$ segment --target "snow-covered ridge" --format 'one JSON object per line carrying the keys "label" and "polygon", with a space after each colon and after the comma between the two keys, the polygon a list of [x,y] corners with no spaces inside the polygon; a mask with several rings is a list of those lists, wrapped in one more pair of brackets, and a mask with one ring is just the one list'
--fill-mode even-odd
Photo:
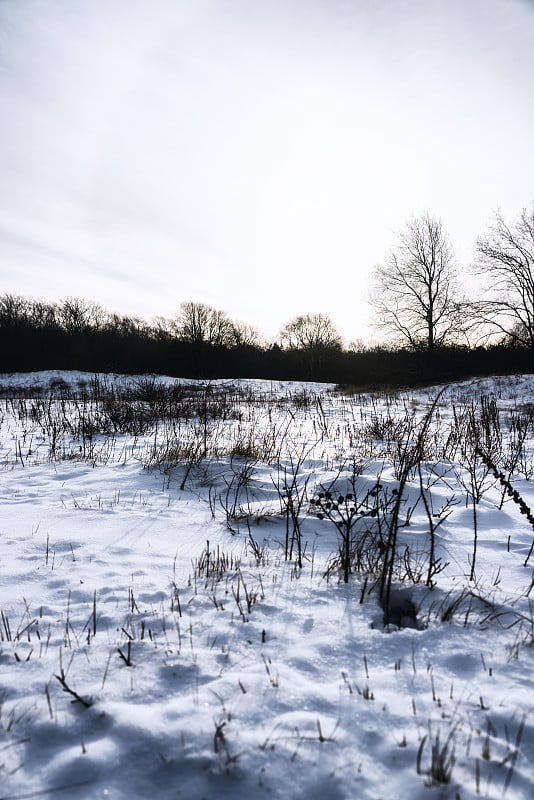
{"label": "snow-covered ridge", "polygon": [[[128,375],[112,373],[98,373],[79,371],[46,370],[42,371],[19,373],[0,373],[0,387],[18,387],[42,391],[60,386],[67,386],[72,389],[90,386],[93,381],[123,386],[135,386],[149,381],[162,386],[183,385],[204,387],[209,386],[219,389],[234,390],[250,393],[290,395],[292,393],[305,392],[309,394],[318,394],[324,392],[343,391],[343,387],[330,383],[258,379],[254,378],[205,380],[190,378],[179,378],[155,374]],[[526,399],[534,393],[534,376],[530,374],[509,376],[478,377],[456,382],[445,386],[445,397],[481,396],[486,395],[496,396],[503,400]],[[417,396],[434,395],[444,387],[442,385],[413,391],[399,390],[398,395]]]}

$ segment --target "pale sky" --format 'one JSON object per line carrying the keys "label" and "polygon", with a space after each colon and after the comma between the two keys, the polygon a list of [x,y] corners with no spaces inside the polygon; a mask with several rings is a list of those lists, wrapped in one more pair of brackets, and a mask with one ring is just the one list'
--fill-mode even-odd
{"label": "pale sky", "polygon": [[528,0],[91,0],[0,0],[0,290],[51,301],[74,295],[99,302],[104,308],[146,318],[175,315],[182,301],[203,301],[256,326],[269,340],[297,313],[328,312],[346,340],[372,337],[366,296],[372,266],[382,260],[410,215],[429,211],[442,219],[462,267],[472,261],[475,241],[499,207],[511,219],[534,199],[534,2]]}

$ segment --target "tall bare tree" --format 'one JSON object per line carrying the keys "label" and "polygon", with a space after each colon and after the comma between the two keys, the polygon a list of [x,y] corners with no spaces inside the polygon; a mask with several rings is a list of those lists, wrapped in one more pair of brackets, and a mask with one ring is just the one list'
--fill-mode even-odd
{"label": "tall bare tree", "polygon": [[504,335],[507,340],[534,350],[534,201],[530,209],[524,208],[517,219],[510,225],[498,211],[486,234],[477,240],[477,257],[475,271],[487,278],[488,284],[485,298],[477,306],[480,316],[494,330]]}
{"label": "tall bare tree", "polygon": [[398,245],[390,251],[384,264],[376,266],[374,272],[374,286],[370,299],[376,316],[375,327],[401,344],[416,349],[431,351],[438,347],[458,339],[463,327],[462,305],[459,300],[457,278],[453,249],[448,235],[443,229],[441,221],[427,213],[407,221],[405,230],[398,235]]}

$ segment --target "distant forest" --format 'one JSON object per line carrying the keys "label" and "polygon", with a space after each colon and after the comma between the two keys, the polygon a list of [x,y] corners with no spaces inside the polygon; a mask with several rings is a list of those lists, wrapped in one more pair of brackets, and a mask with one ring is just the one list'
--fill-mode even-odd
{"label": "distant forest", "polygon": [[223,312],[199,303],[183,303],[175,319],[158,318],[151,323],[132,317],[109,313],[97,305],[78,298],[68,298],[56,304],[5,294],[0,299],[0,372],[7,373],[49,369],[136,374],[151,373],[206,380],[220,378],[251,378],[305,380],[331,382],[360,389],[419,385],[493,374],[532,373],[534,363],[534,351],[509,338],[485,347],[439,346],[432,348],[344,346],[327,315],[309,314],[297,317],[283,328],[276,343],[263,342],[252,326],[233,321]]}

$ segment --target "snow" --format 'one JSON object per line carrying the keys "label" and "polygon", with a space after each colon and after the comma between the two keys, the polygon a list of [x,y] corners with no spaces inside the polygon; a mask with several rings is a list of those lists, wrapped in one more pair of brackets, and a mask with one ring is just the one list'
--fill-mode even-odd
{"label": "snow", "polygon": [[[156,376],[127,377],[48,372],[0,376],[0,797],[143,798],[361,798],[366,800],[418,798],[531,798],[534,793],[534,731],[532,681],[534,661],[533,558],[528,558],[534,531],[515,501],[502,495],[502,486],[481,462],[475,466],[482,496],[474,509],[468,490],[464,412],[491,401],[499,416],[499,463],[513,464],[510,481],[528,506],[534,505],[532,377],[495,378],[390,395],[346,395],[327,385],[263,381],[192,382]],[[381,562],[371,504],[394,504],[402,456],[399,429],[414,431],[431,408],[431,422],[420,473],[411,470],[401,494],[398,553],[409,547],[411,576],[396,574],[392,587],[390,624],[385,628],[375,568]],[[199,398],[195,413],[179,420],[154,412],[146,398],[122,398],[118,407],[144,414],[145,426],[138,433],[109,428],[110,413],[90,435],[75,422],[95,420],[91,391],[98,383],[125,392],[149,385],[178,386]],[[353,571],[347,584],[333,562],[341,530],[310,501],[329,488],[346,495],[352,485],[365,513],[353,530],[370,536],[362,553],[375,567]],[[437,570],[427,587],[430,520],[434,520]],[[525,421],[527,435],[522,447],[516,448],[518,419]],[[472,567],[475,511],[478,534],[473,580]],[[286,535],[293,544],[291,559],[285,557]],[[226,398],[224,414],[213,411]],[[432,504],[429,518],[421,496]]]}

